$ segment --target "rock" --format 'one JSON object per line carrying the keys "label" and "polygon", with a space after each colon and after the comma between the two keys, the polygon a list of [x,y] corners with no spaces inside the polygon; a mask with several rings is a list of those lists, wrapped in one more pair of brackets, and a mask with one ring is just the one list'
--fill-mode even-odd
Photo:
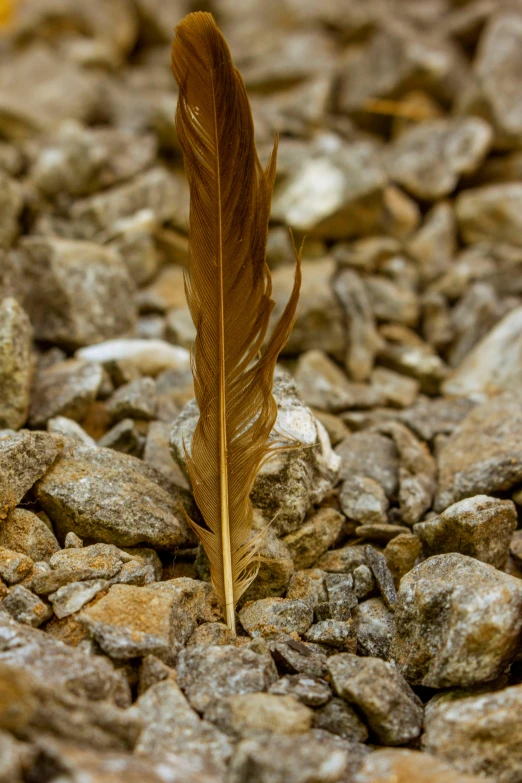
{"label": "rock", "polygon": [[[17,262],[24,281],[23,296],[24,306],[31,319],[37,339],[49,341],[71,349],[131,332],[135,324],[136,314],[133,296],[134,288],[121,257],[115,252],[92,243],[45,237],[31,236],[21,239]],[[42,276],[46,282],[45,288],[41,286]]]}
{"label": "rock", "polygon": [[385,523],[378,523],[358,525],[355,529],[355,534],[360,538],[371,540],[378,542],[388,542],[396,537],[408,532],[407,528],[402,525],[395,525],[387,522]]}
{"label": "rock", "polygon": [[[399,373],[415,379],[419,382],[421,392],[430,395],[435,395],[439,393],[441,384],[448,375],[448,368],[440,357],[431,346],[417,338],[414,342],[410,342],[410,332],[398,333],[400,325],[391,328],[398,330],[393,333],[388,332],[391,338],[379,351],[378,358],[383,365]],[[404,335],[407,340],[402,340]]]}
{"label": "rock", "polygon": [[457,232],[455,215],[452,206],[446,202],[439,202],[432,207],[427,214],[423,224],[407,242],[408,251],[419,263],[421,276],[424,281],[429,282],[438,277],[449,269],[457,248],[456,237]]}
{"label": "rock", "polygon": [[311,709],[300,703],[290,695],[276,695],[272,693],[248,693],[233,695],[215,702],[206,710],[205,717],[214,724],[222,731],[236,738],[243,738],[269,732],[278,735],[297,735],[306,733],[311,727],[313,713]]}
{"label": "rock", "polygon": [[379,426],[380,431],[392,437],[399,453],[400,462],[399,475],[399,502],[403,521],[410,526],[419,521],[426,510],[430,508],[436,488],[436,467],[435,462],[426,445],[418,441],[410,430],[399,422],[390,422]]}
{"label": "rock", "polygon": [[64,535],[71,530],[83,538],[91,538],[121,546],[130,546],[149,543],[157,547],[174,547],[188,541],[187,525],[179,514],[176,499],[157,483],[159,475],[141,461],[133,457],[110,450],[77,445],[61,458],[40,482],[37,488],[38,500],[52,519],[56,529]]}
{"label": "rock", "polygon": [[390,647],[394,628],[392,612],[388,609],[382,598],[371,598],[364,601],[354,608],[352,615],[357,643],[357,655],[388,660]]}
{"label": "rock", "polygon": [[225,646],[193,646],[185,648],[178,656],[177,667],[178,683],[194,709],[202,714],[216,700],[237,694],[265,692],[278,677],[271,656],[256,653],[249,649],[223,645]]}
{"label": "rock", "polygon": [[239,743],[231,762],[229,777],[230,783],[313,783],[334,783],[341,780],[348,763],[348,753],[330,743],[313,738],[308,734],[290,737],[269,735],[265,737],[246,739]]}
{"label": "rock", "polygon": [[316,645],[309,644],[298,642],[290,636],[285,639],[276,640],[271,647],[272,656],[278,668],[282,673],[299,674],[314,677],[325,677],[327,673],[326,668],[326,654]]}
{"label": "rock", "polygon": [[0,734],[0,780],[4,783],[22,783],[23,777],[22,778],[24,764],[26,757],[24,746],[15,739],[11,734],[2,731]]}
{"label": "rock", "polygon": [[342,371],[322,352],[318,350],[312,350],[300,355],[295,374],[295,378],[298,390],[305,404],[325,411],[338,412],[354,407],[359,408],[371,407],[379,403],[380,399],[376,393],[372,393],[372,388],[361,384],[350,382]]}
{"label": "rock", "polygon": [[77,612],[87,603],[91,601],[98,593],[109,587],[109,582],[104,579],[94,579],[77,582],[71,582],[59,588],[56,592],[49,594],[48,598],[52,605],[53,610],[56,616],[61,619]]}
{"label": "rock", "polygon": [[53,610],[39,598],[26,588],[21,585],[12,586],[1,604],[1,608],[9,613],[13,618],[19,622],[33,627],[37,627],[49,619],[53,615]]}
{"label": "rock", "polygon": [[369,595],[375,590],[375,581],[371,569],[364,563],[353,568],[353,590],[356,597],[363,600],[369,597]]}
{"label": "rock", "polygon": [[1,214],[0,223],[0,248],[9,248],[18,234],[20,229],[18,221],[24,204],[23,191],[18,181],[10,177],[4,172],[0,170],[0,190],[1,194],[0,201]]}
{"label": "rock", "polygon": [[33,334],[31,325],[27,315],[15,299],[11,298],[0,299],[0,386],[2,390],[2,398],[0,404],[0,427],[18,429],[23,426],[28,417],[33,366],[32,353],[32,340]]}
{"label": "rock", "polygon": [[355,652],[356,646],[355,630],[351,620],[325,619],[314,624],[304,633],[304,638],[309,642],[348,652]]}
{"label": "rock", "polygon": [[105,366],[117,365],[122,371],[154,377],[166,369],[184,370],[190,367],[190,355],[186,349],[171,345],[163,340],[127,339],[116,339],[83,348],[77,351],[77,357],[91,362],[99,363]]}
{"label": "rock", "polygon": [[[344,317],[342,309],[333,289],[333,281],[336,270],[335,261],[329,257],[311,260],[305,259],[302,264],[302,283],[300,293],[300,306],[297,319],[282,354],[294,355],[309,350],[320,350],[342,361],[344,357],[346,348]],[[271,322],[275,323],[282,313],[293,287],[294,277],[294,266],[284,266],[272,271],[273,295],[276,303]]]}
{"label": "rock", "polygon": [[397,450],[393,442],[379,433],[369,432],[352,433],[334,449],[341,458],[340,478],[344,480],[348,479],[355,475],[366,477],[374,480],[382,487],[388,497],[393,497],[398,487],[398,475],[399,467]]}
{"label": "rock", "polygon": [[388,567],[385,556],[374,549],[370,544],[365,547],[366,559],[376,581],[380,593],[387,607],[392,611],[396,601],[397,594],[392,575]]}
{"label": "rock", "polygon": [[54,198],[63,198],[63,194],[75,197],[87,195],[130,178],[151,163],[156,153],[156,143],[151,135],[137,136],[127,131],[115,128],[104,127],[92,129],[84,127],[75,120],[68,120],[61,124],[55,133],[42,144],[38,152],[31,174],[32,181],[47,196]]}
{"label": "rock", "polygon": [[354,709],[342,699],[338,698],[333,698],[324,706],[314,712],[313,721],[314,728],[322,729],[343,738],[357,742],[365,742],[368,738],[368,729],[358,716]]}
{"label": "rock", "polygon": [[[490,331],[497,323],[506,311],[503,307],[493,286],[486,282],[477,281],[471,284],[451,313],[451,322],[448,327],[448,332],[452,333],[450,337],[452,344],[448,357],[449,364],[456,368],[460,366],[470,352]],[[449,378],[444,384],[444,388],[449,382]]]}
{"label": "rock", "polygon": [[185,476],[178,465],[174,460],[170,450],[169,442],[170,432],[170,425],[161,421],[153,421],[149,423],[143,454],[143,460],[153,468],[164,476],[168,482],[178,487],[188,490],[189,484]]}
{"label": "rock", "polygon": [[436,783],[440,781],[447,783],[480,783],[481,778],[465,774],[466,770],[460,772],[452,766],[428,754],[406,749],[379,749],[365,758],[361,767],[353,779],[354,783],[408,783],[414,779],[417,783]]}
{"label": "rock", "polygon": [[207,622],[198,626],[191,635],[186,646],[211,645],[233,645],[236,639],[235,635],[224,623],[218,622]]}
{"label": "rock", "polygon": [[522,243],[520,233],[521,224],[520,219],[520,206],[522,202],[522,183],[499,183],[465,190],[457,198],[455,203],[456,213],[460,231],[466,245],[485,241],[508,242],[519,247]]}
{"label": "rock", "polygon": [[298,231],[319,236],[334,238],[370,233],[377,224],[381,215],[383,199],[383,189],[386,179],[372,145],[367,142],[359,142],[347,145],[338,137],[332,134],[324,135],[317,140],[308,157],[302,161],[276,191],[271,217]]}
{"label": "rock", "polygon": [[[286,371],[278,370],[275,375],[273,392],[278,408],[278,415],[271,438],[281,440],[277,433],[284,433],[284,437],[297,439],[304,448],[277,453],[261,468],[252,491],[251,498],[255,510],[259,510],[266,523],[271,522],[275,533],[280,536],[296,530],[300,525],[311,505],[320,502],[336,481],[339,461],[331,449],[326,433],[308,408],[304,407],[297,394],[295,385]],[[195,401],[188,404],[174,423],[171,438],[171,444],[174,457],[180,466],[184,464],[183,443],[188,449],[198,418],[198,410]],[[317,448],[306,448],[315,444]]]}
{"label": "rock", "polygon": [[144,726],[136,748],[136,753],[145,758],[159,758],[167,765],[172,753],[195,766],[197,762],[207,761],[213,774],[220,773],[219,780],[232,753],[232,747],[229,738],[208,722],[200,718],[190,705],[174,679],[170,678],[154,684],[138,698],[136,707]]}
{"label": "rock", "polygon": [[270,686],[269,693],[281,696],[291,696],[301,703],[311,707],[318,707],[323,705],[330,701],[332,697],[331,689],[325,681],[321,679],[300,674],[291,675],[287,674]]}
{"label": "rock", "polygon": [[47,420],[47,431],[51,433],[63,435],[67,439],[71,439],[78,443],[82,443],[85,445],[95,446],[95,442],[75,420],[62,416],[57,416]]}
{"label": "rock", "polygon": [[64,416],[77,421],[81,421],[85,418],[92,403],[95,399],[102,382],[102,369],[100,365],[95,364],[76,359],[68,359],[37,372],[34,385],[29,420],[30,425],[34,427],[44,427],[49,419],[58,416]]}
{"label": "rock", "polygon": [[23,554],[35,561],[48,561],[54,553],[60,549],[58,542],[49,527],[35,514],[25,509],[15,508],[9,514],[0,529],[0,547],[4,547]]}
{"label": "rock", "polygon": [[292,599],[302,599],[308,601],[312,607],[323,601],[327,601],[328,597],[325,584],[325,573],[321,570],[316,568],[297,571],[293,574],[289,583],[286,597]]}
{"label": "rock", "polygon": [[347,653],[330,657],[327,664],[336,693],[350,703],[355,704],[364,715],[369,725],[381,743],[388,745],[399,745],[404,744],[419,736],[422,727],[423,713],[422,704],[401,675],[392,665],[377,658],[363,658]]}
{"label": "rock", "polygon": [[[124,260],[130,275],[136,285],[140,286],[149,281],[157,272],[160,260],[155,241],[158,228],[153,212],[148,209],[143,209],[130,216],[116,221],[112,228],[111,234],[114,238],[109,242],[109,246],[118,252]],[[160,333],[151,336],[163,338],[164,323],[161,319],[152,324],[148,322],[147,326],[159,329]],[[138,333],[144,322],[139,320],[137,327]]]}
{"label": "rock", "polygon": [[253,638],[258,637],[275,638],[281,634],[295,632],[299,634],[305,633],[312,623],[313,613],[308,603],[300,599],[266,598],[247,604],[239,613],[241,624],[247,633]]}
{"label": "rock", "polygon": [[509,500],[501,500],[483,495],[478,495],[472,498],[462,500],[450,506],[439,516],[415,525],[414,532],[421,539],[425,555],[429,557],[433,555],[451,552],[458,552],[494,566],[500,570],[504,567],[508,558],[510,542],[517,525],[517,516],[514,503]]}
{"label": "rock", "polygon": [[417,566],[402,579],[395,607],[395,630],[391,652],[392,657],[401,671],[409,682],[439,688],[470,685],[495,679],[514,657],[522,626],[520,611],[522,599],[522,586],[518,579],[498,571],[492,566],[461,554],[454,553],[434,556]]}
{"label": "rock", "polygon": [[132,419],[128,418],[124,418],[116,424],[109,430],[98,440],[97,445],[101,448],[111,449],[125,454],[129,454],[139,457],[141,453],[143,445],[143,441],[137,429],[136,422]]}
{"label": "rock", "polygon": [[403,132],[387,149],[385,155],[385,164],[390,177],[417,198],[427,200],[436,200],[450,194],[456,187],[462,175],[471,175],[478,169],[489,150],[493,137],[493,133],[489,125],[483,120],[477,117],[456,118],[436,119],[420,123]]}
{"label": "rock", "polygon": [[53,638],[50,634],[18,623],[5,612],[0,612],[0,664],[28,670],[34,678],[44,685],[64,693],[69,693],[82,698],[96,701],[109,699],[122,706],[130,706],[130,694],[127,683],[114,668],[108,659],[101,656],[92,656]]}
{"label": "rock", "polygon": [[382,524],[387,522],[388,501],[382,487],[374,479],[359,475],[354,475],[345,479],[343,483],[339,499],[342,510],[349,519],[364,524]]}
{"label": "rock", "polygon": [[126,183],[76,201],[69,212],[76,229],[83,239],[96,239],[112,233],[116,224],[123,219],[127,218],[144,209],[150,210],[158,224],[173,218],[184,210],[183,182],[164,168],[157,166],[136,176]]}
{"label": "rock", "polygon": [[347,545],[340,549],[330,551],[324,554],[317,563],[317,567],[330,573],[341,574],[353,574],[358,567],[367,563],[364,547],[352,545]]}
{"label": "rock", "polygon": [[79,618],[107,654],[118,660],[126,660],[151,654],[155,655],[169,665],[174,663],[177,654],[194,629],[194,621],[185,607],[181,606],[174,593],[150,588],[119,584],[112,586],[107,594],[94,604],[83,611]]}
{"label": "rock", "polygon": [[0,547],[0,577],[9,584],[14,584],[21,581],[32,570],[33,562],[27,555],[8,549],[4,547]]}
{"label": "rock", "polygon": [[350,269],[341,269],[333,282],[333,288],[342,308],[346,325],[347,335],[347,343],[344,359],[344,364],[348,374],[355,381],[363,381],[367,380],[372,369],[377,351],[381,343],[381,339],[377,331],[373,312],[367,290],[361,277],[354,271]]}
{"label": "rock", "polygon": [[445,381],[442,388],[444,394],[470,398],[480,402],[506,391],[517,391],[520,386],[521,376],[519,370],[522,353],[522,342],[520,338],[522,323],[522,307],[517,307],[509,313],[486,334],[464,358],[453,374]]}
{"label": "rock", "polygon": [[294,564],[291,552],[284,540],[278,539],[273,530],[267,528],[259,553],[261,559],[258,572],[254,581],[243,594],[241,601],[246,602],[263,598],[284,595],[294,570]]}
{"label": "rock", "polygon": [[473,402],[465,398],[430,398],[421,395],[415,404],[407,410],[401,412],[401,419],[420,439],[431,442],[437,435],[448,435],[453,432],[474,406]]}
{"label": "rock", "polygon": [[415,403],[419,390],[419,384],[416,380],[384,368],[380,367],[376,367],[371,374],[371,384],[381,398],[384,399],[385,403],[394,407],[407,408]]}
{"label": "rock", "polygon": [[376,275],[370,275],[365,279],[365,283],[374,316],[379,321],[391,321],[409,326],[415,326],[419,318],[419,302],[416,293],[412,290],[384,277]]}
{"label": "rock", "polygon": [[319,510],[313,517],[306,522],[296,531],[285,536],[283,540],[289,551],[293,561],[295,569],[306,569],[313,565],[318,559],[323,554],[334,544],[341,532],[344,522],[343,516],[333,509],[325,508]]}
{"label": "rock", "polygon": [[505,393],[476,407],[468,414],[442,447],[438,456],[439,489],[435,502],[435,510],[441,512],[456,501],[479,494],[491,494],[509,489],[522,481],[522,457],[519,452],[519,433],[522,428],[522,418],[519,393]]}
{"label": "rock", "polygon": [[460,772],[477,774],[482,781],[485,775],[501,783],[517,783],[522,765],[520,738],[520,712],[522,708],[522,686],[518,685],[495,692],[459,698],[457,694],[433,700],[427,705],[425,731],[422,742],[425,750],[450,763]]}
{"label": "rock", "polygon": [[186,308],[186,300],[184,286],[184,267],[177,265],[169,265],[163,267],[155,278],[143,289],[139,293],[138,297],[141,312],[165,312],[172,309]]}
{"label": "rock", "polygon": [[117,389],[107,402],[107,410],[113,421],[119,421],[128,417],[132,419],[150,420],[154,418],[156,407],[156,399],[155,394],[156,384],[152,378],[146,377],[135,380]]}
{"label": "rock", "polygon": [[400,582],[401,578],[412,569],[421,553],[422,546],[419,538],[415,535],[411,535],[408,533],[402,533],[389,541],[384,550],[384,554],[387,563],[396,585]]}

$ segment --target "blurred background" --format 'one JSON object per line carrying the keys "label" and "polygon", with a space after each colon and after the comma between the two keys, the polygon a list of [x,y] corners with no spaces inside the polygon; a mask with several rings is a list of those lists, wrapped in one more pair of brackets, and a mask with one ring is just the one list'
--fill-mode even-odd
{"label": "blurred background", "polygon": [[[522,2],[493,0],[217,0],[208,3],[162,0],[3,0],[0,51],[0,284],[2,293],[16,294],[29,314],[39,350],[57,349],[67,356],[77,349],[121,335],[161,339],[185,348],[193,341],[193,329],[184,299],[182,279],[187,260],[188,193],[174,126],[176,86],[170,70],[169,51],[173,27],[190,10],[211,10],[225,35],[250,93],[261,160],[266,160],[275,130],[280,133],[280,154],[268,249],[279,309],[292,285],[293,259],[287,227],[306,240],[301,315],[285,352],[307,402],[326,413],[344,411],[345,424],[357,428],[382,409],[412,406],[419,394],[433,396],[441,393],[473,398],[520,383],[520,368],[502,348],[470,354],[499,322],[511,315],[507,335],[519,334],[522,266]],[[318,377],[343,389],[339,399],[327,400],[314,384]],[[62,239],[88,241],[88,252],[65,252]]]}

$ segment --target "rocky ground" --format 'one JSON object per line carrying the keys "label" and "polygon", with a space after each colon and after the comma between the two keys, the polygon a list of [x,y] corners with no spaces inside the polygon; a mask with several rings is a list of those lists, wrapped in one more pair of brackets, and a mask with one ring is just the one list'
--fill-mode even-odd
{"label": "rocky ground", "polygon": [[306,237],[301,312],[275,379],[279,431],[299,439],[303,448],[278,455],[262,470],[253,492],[257,528],[271,521],[259,575],[238,608],[239,636],[232,637],[209,586],[208,567],[180,508],[196,514],[184,470],[183,447],[196,423],[188,351],[194,335],[182,288],[187,256],[187,188],[173,124],[177,91],[168,66],[172,26],[193,6],[188,0],[22,0],[0,46],[0,783],[454,783],[522,781],[522,529],[518,531],[522,484],[522,2],[488,0],[216,0],[211,4],[249,88],[261,157],[266,157],[274,128],[282,133],[268,253],[279,310],[292,285],[293,263],[287,227]]}

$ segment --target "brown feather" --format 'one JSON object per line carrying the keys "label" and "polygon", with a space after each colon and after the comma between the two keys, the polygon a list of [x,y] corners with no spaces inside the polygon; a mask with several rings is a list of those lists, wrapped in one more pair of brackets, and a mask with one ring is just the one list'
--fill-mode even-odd
{"label": "brown feather", "polygon": [[195,393],[200,413],[187,461],[194,496],[207,527],[192,524],[210,560],[213,587],[225,610],[228,626],[235,629],[235,604],[257,574],[256,554],[261,544],[261,536],[252,536],[253,511],[249,495],[260,467],[270,453],[268,439],[278,414],[272,393],[273,375],[277,358],[293,326],[300,287],[300,266],[298,253],[294,287],[289,301],[260,358],[274,304],[271,295],[271,277],[265,258],[268,224],[276,160],[276,145],[264,171],[255,150],[253,121],[245,88],[239,72],[234,68],[228,47],[210,13],[197,12],[186,16],[176,28],[172,51],[172,68],[179,87],[176,126],[190,188],[190,272],[186,284],[187,299],[197,332],[192,354]]}

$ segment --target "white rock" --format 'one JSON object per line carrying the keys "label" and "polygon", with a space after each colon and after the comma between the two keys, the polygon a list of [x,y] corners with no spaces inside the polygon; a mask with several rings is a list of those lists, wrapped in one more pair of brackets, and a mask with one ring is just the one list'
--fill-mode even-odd
{"label": "white rock", "polygon": [[122,338],[107,341],[80,349],[76,352],[76,356],[85,360],[105,364],[113,362],[123,362],[134,367],[143,375],[154,376],[167,369],[184,369],[190,365],[190,355],[187,349],[166,342],[158,339],[153,340]]}

